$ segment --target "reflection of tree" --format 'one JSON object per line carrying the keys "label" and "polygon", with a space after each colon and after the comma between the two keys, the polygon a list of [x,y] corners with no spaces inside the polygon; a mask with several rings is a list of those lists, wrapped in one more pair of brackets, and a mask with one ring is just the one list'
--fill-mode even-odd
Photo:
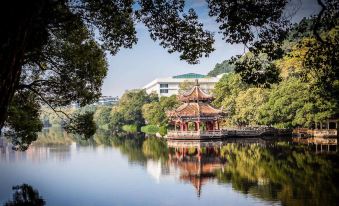
{"label": "reflection of tree", "polygon": [[35,145],[46,145],[50,146],[61,145],[70,145],[74,140],[74,135],[68,133],[63,130],[63,128],[59,127],[50,127],[52,128],[45,129],[40,133],[38,139],[32,144]]}
{"label": "reflection of tree", "polygon": [[[217,177],[220,182],[228,183],[232,183],[233,188],[246,194],[251,194],[266,200],[280,200],[285,205],[335,205],[339,195],[339,191],[335,184],[338,172],[335,168],[331,161],[322,156],[316,156],[308,151],[301,147],[294,147],[281,145],[269,148],[264,148],[254,145],[244,147],[234,144],[225,145],[221,150],[221,155],[227,159],[227,163],[223,171],[218,171]],[[335,160],[338,160],[338,156],[334,156]]]}
{"label": "reflection of tree", "polygon": [[46,203],[41,196],[40,196],[38,191],[33,189],[33,187],[27,184],[21,184],[23,185],[18,185],[13,187],[14,192],[15,191],[13,195],[13,200],[11,200],[5,203],[4,205],[7,206],[42,206],[46,204]]}
{"label": "reflection of tree", "polygon": [[146,157],[151,158],[156,160],[161,159],[167,159],[168,157],[168,149],[165,141],[161,140],[157,139],[159,138],[151,137],[153,138],[148,138],[143,142],[142,149],[143,152]]}

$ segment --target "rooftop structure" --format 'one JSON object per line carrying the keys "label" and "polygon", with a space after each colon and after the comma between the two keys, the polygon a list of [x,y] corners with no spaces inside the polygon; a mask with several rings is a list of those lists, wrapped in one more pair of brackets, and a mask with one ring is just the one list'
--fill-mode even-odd
{"label": "rooftop structure", "polygon": [[189,82],[194,83],[195,79],[198,79],[200,84],[200,88],[205,92],[210,92],[214,89],[214,85],[219,81],[222,76],[223,75],[220,75],[216,77],[210,77],[205,75],[193,73],[188,73],[186,74],[179,75],[171,77],[159,78],[158,78],[154,80],[142,88],[146,89],[146,92],[149,94],[153,92],[157,93],[160,96],[166,96],[177,95],[179,94],[180,84],[185,82]]}

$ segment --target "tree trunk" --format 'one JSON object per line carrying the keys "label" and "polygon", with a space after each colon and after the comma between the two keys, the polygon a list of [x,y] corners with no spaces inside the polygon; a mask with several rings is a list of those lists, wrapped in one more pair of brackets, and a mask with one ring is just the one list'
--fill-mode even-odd
{"label": "tree trunk", "polygon": [[27,52],[27,45],[32,41],[32,37],[35,35],[33,25],[36,27],[36,23],[33,21],[38,17],[42,10],[44,4],[39,4],[38,1],[2,1],[0,4],[0,25],[2,26],[0,34],[0,111],[0,133],[8,114],[7,114],[10,103],[18,87],[25,56]]}

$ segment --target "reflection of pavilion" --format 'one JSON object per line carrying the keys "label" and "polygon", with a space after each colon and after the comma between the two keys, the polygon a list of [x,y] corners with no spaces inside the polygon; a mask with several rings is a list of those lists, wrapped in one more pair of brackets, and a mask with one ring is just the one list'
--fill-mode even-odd
{"label": "reflection of pavilion", "polygon": [[169,163],[180,169],[180,180],[191,183],[195,187],[197,191],[197,195],[200,196],[202,187],[208,181],[215,178],[215,174],[216,170],[224,168],[225,160],[220,157],[219,156],[220,151],[218,147],[201,147],[197,145],[196,147],[171,147],[174,149],[174,153],[169,154]]}

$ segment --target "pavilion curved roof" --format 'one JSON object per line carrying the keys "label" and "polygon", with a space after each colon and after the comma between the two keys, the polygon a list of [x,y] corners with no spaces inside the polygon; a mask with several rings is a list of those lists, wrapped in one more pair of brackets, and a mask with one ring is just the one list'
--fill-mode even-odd
{"label": "pavilion curved roof", "polygon": [[171,117],[176,117],[176,116],[180,117],[183,116],[188,117],[207,116],[218,116],[222,114],[222,110],[218,109],[217,109],[206,103],[194,103],[190,102],[192,103],[185,103],[180,106],[176,109],[168,112],[167,115]]}
{"label": "pavilion curved roof", "polygon": [[213,100],[213,96],[204,92],[200,87],[198,83],[197,85],[193,87],[190,91],[186,92],[183,94],[179,96],[179,100],[184,101],[197,101],[199,100],[204,101],[209,100]]}

